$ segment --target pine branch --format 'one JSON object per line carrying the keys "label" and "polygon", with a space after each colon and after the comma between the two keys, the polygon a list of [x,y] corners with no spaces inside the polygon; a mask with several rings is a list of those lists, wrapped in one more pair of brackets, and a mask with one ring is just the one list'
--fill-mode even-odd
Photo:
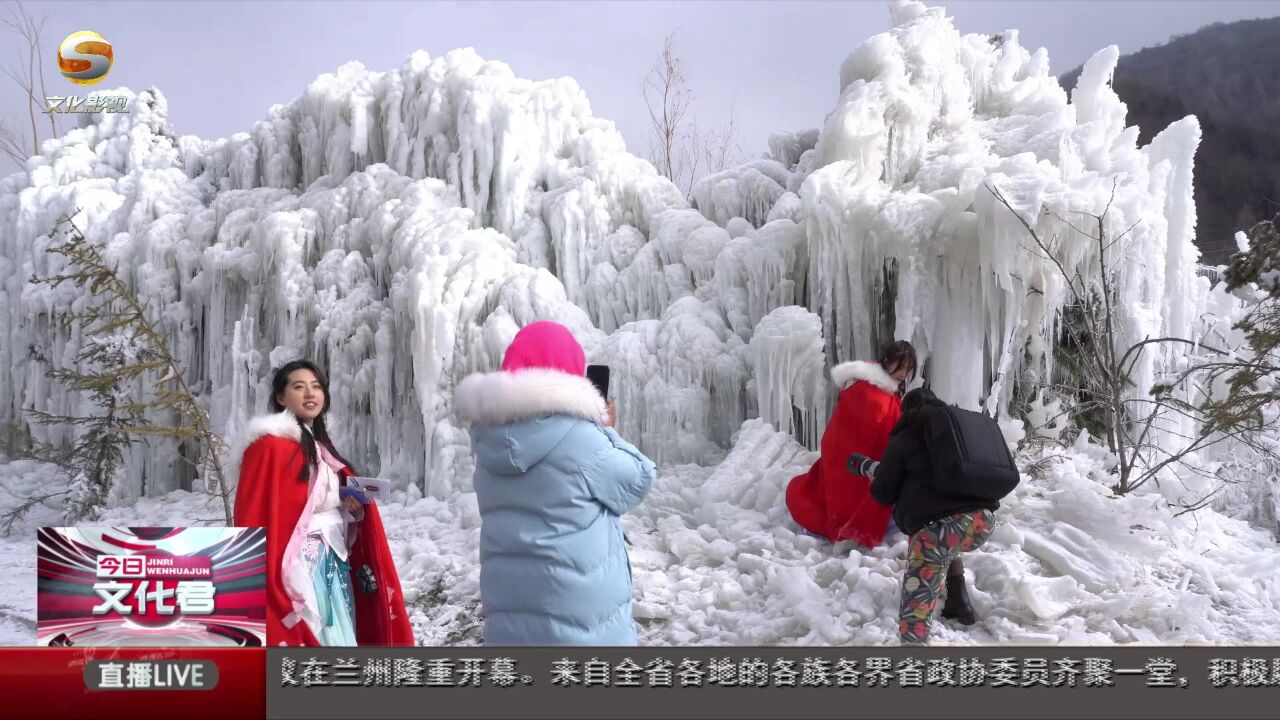
{"label": "pine branch", "polygon": [[0,535],[7,537],[11,535],[15,524],[22,520],[32,509],[50,499],[66,495],[70,491],[61,491],[53,493],[49,493],[29,498],[0,516],[0,523],[4,526],[0,530]]}
{"label": "pine branch", "polygon": [[[220,456],[227,446],[211,429],[208,415],[200,405],[170,347],[169,336],[148,319],[147,308],[120,274],[118,266],[105,260],[98,247],[88,241],[69,216],[63,216],[58,227],[68,226],[62,242],[47,249],[49,253],[65,257],[73,271],[33,279],[54,286],[67,281],[87,290],[96,302],[60,317],[64,326],[75,325],[87,339],[77,358],[77,368],[56,370],[49,373],[73,390],[89,393],[108,411],[109,422],[79,419],[78,425],[98,427],[99,431],[89,443],[79,446],[87,458],[96,455],[99,459],[85,475],[91,479],[106,477],[99,469],[116,467],[116,452],[127,444],[151,437],[172,440],[198,440],[202,459],[213,471],[227,522],[232,522],[230,495]],[[189,424],[159,424],[144,419],[149,413],[172,413]],[[144,396],[140,401],[124,399],[134,393],[126,388],[134,388]],[[145,389],[141,384],[148,375],[160,376]],[[37,419],[48,422],[52,416]]]}
{"label": "pine branch", "polygon": [[201,434],[198,429],[194,428],[175,426],[131,425],[122,427],[121,431],[134,435],[173,438],[178,439],[185,438],[200,438]]}

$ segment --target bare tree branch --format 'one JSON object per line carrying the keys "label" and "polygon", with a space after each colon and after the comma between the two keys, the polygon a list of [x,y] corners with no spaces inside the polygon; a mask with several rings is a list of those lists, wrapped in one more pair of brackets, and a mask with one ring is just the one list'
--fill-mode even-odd
{"label": "bare tree branch", "polygon": [[682,173],[681,161],[677,157],[677,146],[691,99],[686,83],[681,61],[675,51],[675,37],[672,33],[665,38],[661,56],[642,81],[642,92],[650,117],[653,135],[650,150],[651,158],[660,173],[676,182]]}
{"label": "bare tree branch", "polygon": [[1067,280],[1068,286],[1072,291],[1073,295],[1077,295],[1074,285],[1071,280],[1071,275],[1040,237],[1037,231],[1014,209],[1011,204],[999,190],[990,184],[984,185],[1000,203],[1007,208],[1024,227],[1047,258],[1051,260],[1060,272],[1063,278]]}
{"label": "bare tree branch", "polygon": [[658,172],[669,179],[688,197],[692,195],[692,189],[702,170],[713,173],[723,170],[736,159],[737,145],[736,114],[731,106],[729,123],[719,131],[707,131],[691,112],[693,94],[688,86],[683,62],[676,50],[674,33],[666,37],[661,55],[641,81],[641,90],[650,122],[649,158]]}
{"label": "bare tree branch", "polygon": [[1142,220],[1136,220],[1133,224],[1123,232],[1116,236],[1116,237],[1112,242],[1107,245],[1106,249],[1108,250],[1113,246],[1123,240]]}
{"label": "bare tree branch", "polygon": [[23,144],[18,135],[4,120],[0,117],[0,151],[20,167],[25,163],[29,156],[25,151]]}
{"label": "bare tree branch", "polygon": [[1093,239],[1093,236],[1081,229],[1073,223],[1054,212],[1047,210],[1051,216],[1058,220],[1086,238]]}
{"label": "bare tree branch", "polygon": [[[1166,468],[1181,468],[1183,472],[1210,478],[1216,476],[1187,461],[1193,454],[1230,440],[1270,458],[1277,454],[1258,434],[1265,415],[1263,408],[1271,396],[1235,395],[1229,411],[1221,409],[1215,414],[1204,402],[1212,397],[1206,382],[1234,371],[1233,384],[1248,384],[1254,375],[1237,373],[1246,365],[1231,353],[1198,340],[1174,337],[1149,337],[1121,348],[1117,267],[1125,256],[1116,250],[1142,221],[1136,221],[1114,237],[1109,237],[1110,213],[1117,196],[1119,177],[1113,176],[1111,193],[1100,215],[1085,211],[1077,214],[1094,220],[1095,233],[1088,232],[1045,207],[1041,210],[1095,245],[1087,277],[1081,276],[1081,267],[1070,273],[1056,251],[1058,242],[1047,243],[1034,225],[1016,211],[1001,190],[989,183],[986,189],[1020,221],[1035,247],[1023,246],[1026,251],[1057,269],[1072,296],[1064,311],[1063,338],[1079,354],[1071,358],[1070,370],[1083,386],[1061,386],[1072,398],[1085,399],[1075,408],[1047,421],[1046,426],[1064,415],[1086,416],[1092,411],[1103,409],[1102,427],[1109,449],[1118,462],[1118,477],[1113,489],[1118,495],[1127,493],[1157,479]],[[1134,382],[1129,378],[1148,345],[1183,345],[1192,348],[1191,366],[1178,372],[1173,380],[1162,379],[1151,390],[1152,397],[1132,396]],[[1185,422],[1196,429],[1189,432],[1182,430]],[[1187,507],[1202,507],[1205,498]],[[1220,356],[1211,362],[1205,355]]]}
{"label": "bare tree branch", "polygon": [[[46,86],[44,69],[45,65],[45,55],[42,42],[43,29],[47,18],[41,17],[35,33],[36,56],[38,60],[38,67],[37,74],[40,82],[41,98],[47,98],[49,94]],[[49,121],[51,137],[57,137],[61,134],[57,124],[57,115],[51,112],[45,114]]]}
{"label": "bare tree branch", "polygon": [[[0,20],[0,24],[9,32],[19,36],[26,47],[26,58],[19,57],[17,71],[7,67],[0,67],[0,72],[9,77],[26,95],[30,135],[30,147],[18,140],[20,134],[13,128],[0,125],[0,151],[20,165],[28,158],[40,152],[39,114],[47,114],[50,126],[50,137],[56,137],[58,133],[57,121],[53,113],[44,113],[43,97],[48,96],[45,89],[43,44],[41,38],[46,21],[46,17],[30,14],[21,2],[16,2],[11,16]],[[37,88],[42,92],[37,96]]]}
{"label": "bare tree branch", "polygon": [[705,134],[702,139],[703,145],[702,152],[707,173],[715,173],[720,172],[728,168],[732,162],[736,161],[739,149],[736,126],[736,105],[731,105],[729,119],[726,125],[718,131],[712,131]]}
{"label": "bare tree branch", "polygon": [[[1159,338],[1147,338],[1131,346],[1120,359],[1119,366],[1124,368],[1126,374],[1132,371],[1133,365],[1138,361],[1138,356],[1134,356],[1132,362],[1128,362],[1129,356],[1134,353],[1140,351],[1149,344],[1164,343],[1180,343],[1207,350],[1222,355],[1228,355],[1226,351],[1211,347],[1199,342],[1177,337],[1161,337]],[[1201,369],[1205,366],[1198,366],[1197,369]]]}
{"label": "bare tree branch", "polygon": [[1174,518],[1182,515],[1194,512],[1210,505],[1215,497],[1220,493],[1222,488],[1220,487],[1214,489],[1211,493],[1196,503],[1188,505],[1181,505],[1184,509],[1174,514]]}

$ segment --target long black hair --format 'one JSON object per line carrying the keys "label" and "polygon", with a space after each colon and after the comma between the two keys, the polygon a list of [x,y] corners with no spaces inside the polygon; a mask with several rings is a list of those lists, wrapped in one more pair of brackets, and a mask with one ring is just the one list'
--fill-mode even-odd
{"label": "long black hair", "polygon": [[324,402],[320,413],[312,420],[310,433],[301,419],[297,420],[301,434],[300,442],[306,461],[299,473],[299,481],[310,482],[310,467],[320,462],[316,444],[317,440],[323,443],[330,453],[350,469],[350,464],[336,449],[327,432],[324,419],[331,402],[327,376],[318,366],[307,360],[296,360],[286,364],[275,371],[272,382],[272,390],[270,398],[270,410],[275,413],[283,412],[286,408],[277,401],[278,396],[283,393],[288,385],[290,375],[295,371],[304,369],[312,372],[321,386],[324,396]]}
{"label": "long black hair", "polygon": [[910,342],[904,340],[900,340],[889,344],[883,350],[879,359],[879,364],[887,371],[891,372],[900,368],[903,362],[909,364],[910,372],[909,381],[915,379],[918,369],[918,364],[916,350]]}
{"label": "long black hair", "polygon": [[920,387],[912,390],[903,397],[901,404],[902,413],[893,431],[895,433],[902,429],[906,429],[915,425],[923,410],[929,406],[943,404],[928,387]]}
{"label": "long black hair", "polygon": [[906,381],[900,384],[899,393],[916,377],[918,370],[918,362],[915,348],[909,341],[899,340],[887,345],[882,352],[878,362],[888,373],[900,369],[903,363],[907,363],[910,368],[910,373]]}
{"label": "long black hair", "polygon": [[930,404],[936,404],[937,398],[935,394],[927,387],[921,387],[912,390],[905,395],[901,403],[902,413],[904,415],[917,412]]}

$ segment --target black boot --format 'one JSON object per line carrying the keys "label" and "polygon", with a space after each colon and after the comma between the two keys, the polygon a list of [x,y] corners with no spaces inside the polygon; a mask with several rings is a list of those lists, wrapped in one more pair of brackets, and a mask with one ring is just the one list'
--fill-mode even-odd
{"label": "black boot", "polygon": [[959,572],[948,572],[946,579],[946,598],[941,614],[943,618],[956,620],[965,625],[973,625],[977,620],[969,600],[962,567]]}

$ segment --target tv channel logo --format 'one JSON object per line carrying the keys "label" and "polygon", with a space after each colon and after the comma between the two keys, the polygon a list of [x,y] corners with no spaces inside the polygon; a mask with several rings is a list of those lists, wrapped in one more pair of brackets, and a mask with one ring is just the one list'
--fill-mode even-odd
{"label": "tv channel logo", "polygon": [[59,70],[68,80],[79,85],[93,85],[103,80],[111,70],[114,60],[113,46],[105,37],[95,31],[83,30],[70,34],[59,46],[57,56]]}

